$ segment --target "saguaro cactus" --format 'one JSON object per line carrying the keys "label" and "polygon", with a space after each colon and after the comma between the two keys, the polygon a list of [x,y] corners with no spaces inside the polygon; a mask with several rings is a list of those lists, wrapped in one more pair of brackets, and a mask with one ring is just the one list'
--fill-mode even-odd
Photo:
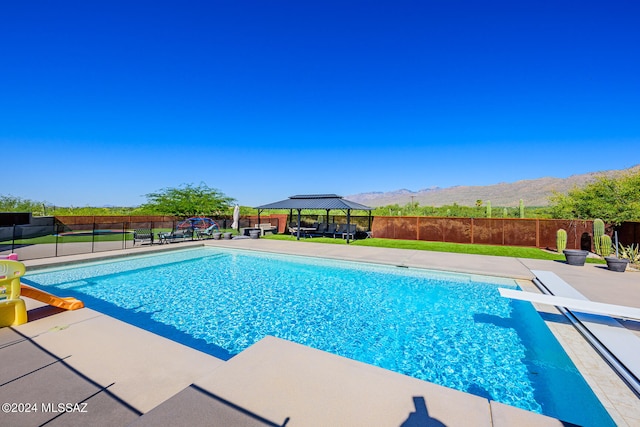
{"label": "saguaro cactus", "polygon": [[489,201],[487,201],[486,206],[486,214],[487,218],[492,218],[492,211],[491,202]]}
{"label": "saguaro cactus", "polygon": [[598,253],[603,257],[606,257],[610,255],[612,251],[612,241],[611,237],[605,234],[605,235],[601,236],[600,241],[600,248]]}
{"label": "saguaro cactus", "polygon": [[594,249],[598,255],[602,255],[600,251],[601,247],[601,238],[603,237],[605,228],[604,223],[601,219],[594,219],[593,224]]}
{"label": "saguaro cactus", "polygon": [[524,218],[524,206],[523,199],[520,199],[519,204],[519,208],[520,218]]}
{"label": "saguaro cactus", "polygon": [[567,234],[566,230],[562,229],[558,229],[556,235],[557,252],[561,253],[566,249],[567,241]]}

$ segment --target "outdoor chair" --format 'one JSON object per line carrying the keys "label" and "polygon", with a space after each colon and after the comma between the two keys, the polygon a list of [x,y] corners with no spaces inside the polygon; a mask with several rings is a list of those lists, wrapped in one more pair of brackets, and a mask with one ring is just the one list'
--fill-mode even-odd
{"label": "outdoor chair", "polygon": [[153,232],[151,229],[135,229],[133,233],[134,247],[137,242],[144,243],[145,241],[149,241],[150,245],[154,243],[154,239]]}
{"label": "outdoor chair", "polygon": [[190,239],[193,235],[193,231],[189,229],[190,230],[177,230],[170,232],[164,232],[158,233],[159,239],[161,244],[174,242],[177,241],[184,241]]}
{"label": "outdoor chair", "polygon": [[308,233],[308,234],[314,237],[322,237],[324,236],[327,229],[327,224],[325,223],[317,223],[313,225],[315,226],[316,230]]}
{"label": "outdoor chair", "polygon": [[219,232],[218,226],[214,224],[207,228],[203,230],[198,232],[198,233],[200,237],[205,236],[210,239],[211,238],[212,238],[214,233]]}

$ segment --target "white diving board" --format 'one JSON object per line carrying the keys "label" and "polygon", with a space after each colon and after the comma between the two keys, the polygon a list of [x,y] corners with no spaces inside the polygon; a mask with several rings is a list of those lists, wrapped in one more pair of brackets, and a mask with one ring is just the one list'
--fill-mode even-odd
{"label": "white diving board", "polygon": [[568,283],[551,271],[531,270],[536,277],[533,281],[546,295],[511,290],[511,292],[528,297],[533,294],[536,298],[546,297],[546,302],[541,303],[555,305],[559,310],[568,312],[568,318],[574,325],[609,363],[636,393],[640,397],[640,339],[631,331],[626,328],[615,318],[638,319],[639,308],[600,303],[591,301]]}
{"label": "white diving board", "polygon": [[532,302],[560,307],[564,307],[569,309],[586,313],[605,315],[618,318],[640,320],[640,308],[631,307],[597,302],[587,300],[540,294],[503,288],[499,288],[499,292],[502,297]]}

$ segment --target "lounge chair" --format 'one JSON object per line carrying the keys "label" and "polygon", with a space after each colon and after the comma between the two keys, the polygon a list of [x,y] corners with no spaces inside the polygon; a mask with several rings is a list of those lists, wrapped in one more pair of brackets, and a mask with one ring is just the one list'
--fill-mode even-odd
{"label": "lounge chair", "polygon": [[314,223],[315,229],[315,231],[312,231],[308,233],[310,236],[315,237],[324,237],[327,230],[327,224],[325,223],[316,223],[315,225]]}
{"label": "lounge chair", "polygon": [[177,230],[170,232],[164,232],[158,233],[159,239],[161,244],[174,242],[177,241],[184,241],[192,238],[193,234],[193,231],[189,229],[185,230]]}
{"label": "lounge chair", "polygon": [[201,231],[197,231],[197,233],[200,237],[205,236],[208,238],[212,238],[214,233],[219,232],[218,226],[215,224]]}

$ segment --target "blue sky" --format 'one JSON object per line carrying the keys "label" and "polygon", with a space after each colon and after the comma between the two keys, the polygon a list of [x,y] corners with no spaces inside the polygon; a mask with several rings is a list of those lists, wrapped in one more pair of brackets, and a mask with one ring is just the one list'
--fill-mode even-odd
{"label": "blue sky", "polygon": [[0,193],[65,206],[137,205],[146,201],[144,195],[168,187],[203,183],[237,199],[240,204],[254,206],[305,193],[334,193],[345,195],[373,191],[490,184],[549,176],[560,177],[602,170],[627,168],[640,163],[640,4],[636,1],[333,1],[312,2],[292,1],[60,1],[4,2],[0,9],[0,144],[5,165]]}

